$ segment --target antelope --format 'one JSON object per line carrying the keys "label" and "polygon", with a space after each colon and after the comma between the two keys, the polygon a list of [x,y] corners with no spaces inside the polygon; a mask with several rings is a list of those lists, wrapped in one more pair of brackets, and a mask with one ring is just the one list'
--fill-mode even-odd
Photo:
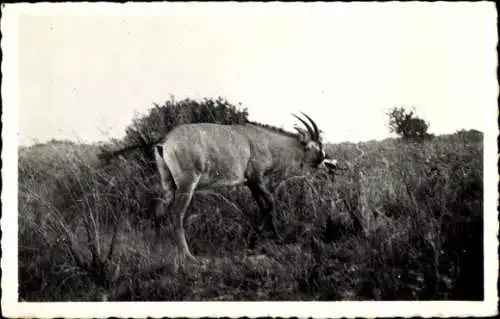
{"label": "antelope", "polygon": [[260,232],[265,226],[280,239],[274,220],[275,202],[273,196],[265,186],[264,179],[276,165],[285,162],[294,162],[314,168],[326,167],[333,169],[337,164],[335,160],[327,159],[317,125],[308,115],[301,113],[309,120],[310,124],[296,115],[291,114],[303,124],[305,128],[294,127],[298,134],[292,134],[250,123],[231,125],[204,123],[183,124],[176,127],[160,140],[152,145],[154,157],[161,184],[163,204],[157,208],[154,219],[156,223],[156,235],[159,239],[162,225],[166,216],[172,218],[174,241],[181,259],[196,264],[201,263],[191,252],[185,238],[184,218],[195,191],[225,186],[247,185],[259,208],[262,222],[258,228]]}

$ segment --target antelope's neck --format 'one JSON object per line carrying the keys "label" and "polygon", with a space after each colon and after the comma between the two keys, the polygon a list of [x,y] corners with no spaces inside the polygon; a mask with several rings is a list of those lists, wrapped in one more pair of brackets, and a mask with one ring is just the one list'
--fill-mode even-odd
{"label": "antelope's neck", "polygon": [[277,133],[269,135],[269,149],[273,158],[274,162],[288,163],[295,161],[302,161],[304,156],[304,151],[303,147],[297,138],[295,137]]}
{"label": "antelope's neck", "polygon": [[270,152],[272,159],[275,164],[284,163],[290,163],[294,161],[303,161],[304,153],[303,147],[296,136],[290,133],[286,133],[263,127],[251,124],[247,124],[245,127],[246,133],[250,135],[259,148],[265,148]]}

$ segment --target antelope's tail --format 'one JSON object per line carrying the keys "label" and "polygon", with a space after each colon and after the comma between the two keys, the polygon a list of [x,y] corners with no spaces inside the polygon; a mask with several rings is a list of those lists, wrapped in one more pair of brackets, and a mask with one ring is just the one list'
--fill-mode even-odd
{"label": "antelope's tail", "polygon": [[98,155],[99,160],[103,161],[105,164],[109,164],[110,160],[114,158],[121,155],[128,153],[137,149],[145,149],[150,148],[154,145],[156,149],[156,147],[161,140],[162,139],[158,139],[151,142],[147,143],[138,144],[126,147],[119,150],[113,151],[102,150]]}

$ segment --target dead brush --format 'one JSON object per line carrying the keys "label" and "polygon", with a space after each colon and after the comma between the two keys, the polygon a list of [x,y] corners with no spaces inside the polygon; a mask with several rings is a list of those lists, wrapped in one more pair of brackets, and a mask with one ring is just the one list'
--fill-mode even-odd
{"label": "dead brush", "polygon": [[83,246],[78,239],[78,228],[72,231],[62,218],[53,218],[57,222],[60,230],[63,236],[61,243],[72,259],[74,263],[101,290],[99,298],[103,301],[107,301],[109,292],[118,281],[120,277],[120,264],[113,262],[112,256],[115,249],[119,224],[120,224],[116,218],[113,228],[110,242],[106,250],[104,246],[105,236],[100,235],[101,229],[92,211],[87,214],[83,214],[83,222],[86,240]]}

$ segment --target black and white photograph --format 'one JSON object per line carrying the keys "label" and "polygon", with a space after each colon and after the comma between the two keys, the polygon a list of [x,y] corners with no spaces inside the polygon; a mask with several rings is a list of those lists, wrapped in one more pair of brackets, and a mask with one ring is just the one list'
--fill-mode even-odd
{"label": "black and white photograph", "polygon": [[497,11],[494,2],[414,2],[222,2],[32,3],[2,4],[1,32],[2,66],[2,314],[15,318],[198,317],[399,317],[497,316],[498,291],[498,148]]}

